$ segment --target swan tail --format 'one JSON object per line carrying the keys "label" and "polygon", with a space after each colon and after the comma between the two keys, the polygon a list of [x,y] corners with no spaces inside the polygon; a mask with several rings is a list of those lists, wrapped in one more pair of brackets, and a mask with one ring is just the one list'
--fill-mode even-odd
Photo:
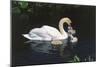
{"label": "swan tail", "polygon": [[32,38],[28,35],[30,34],[23,34],[21,35],[30,40],[32,40]]}
{"label": "swan tail", "polygon": [[29,34],[23,34],[21,35],[30,40],[43,40],[41,38],[34,35],[34,38],[33,36],[31,37],[30,38]]}

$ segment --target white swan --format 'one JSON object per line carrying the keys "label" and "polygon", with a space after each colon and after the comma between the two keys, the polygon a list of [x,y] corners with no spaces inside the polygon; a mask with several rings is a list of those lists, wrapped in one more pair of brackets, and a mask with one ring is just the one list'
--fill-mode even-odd
{"label": "white swan", "polygon": [[[71,26],[71,20],[68,18],[66,17],[61,19],[59,23],[59,31],[55,28],[47,25],[45,25],[40,28],[35,28],[30,31],[29,34],[23,34],[24,37],[30,40],[44,40],[44,41],[55,41],[51,43],[56,43],[57,40],[57,43],[61,43],[61,41],[58,41],[59,40],[67,39],[69,35],[71,37],[71,42],[76,42],[77,41],[77,38],[72,36],[72,34],[68,34],[68,32],[65,32],[64,28],[63,28],[63,24],[66,23],[68,24],[68,26]],[[55,40],[56,40],[56,41]]]}

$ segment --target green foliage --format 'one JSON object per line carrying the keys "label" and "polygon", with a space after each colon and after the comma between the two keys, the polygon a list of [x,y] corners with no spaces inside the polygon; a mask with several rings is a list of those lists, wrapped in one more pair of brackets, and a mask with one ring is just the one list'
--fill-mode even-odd
{"label": "green foliage", "polygon": [[89,56],[83,60],[86,61],[88,61],[91,62],[95,60],[90,56]]}
{"label": "green foliage", "polygon": [[18,1],[13,1],[12,4],[12,13],[17,14],[19,14],[24,13],[29,11],[31,9],[27,6],[29,5],[28,2],[20,1],[16,2]]}
{"label": "green foliage", "polygon": [[77,63],[75,62],[80,62],[80,58],[76,55],[72,58],[73,59],[67,62]]}
{"label": "green foliage", "polygon": [[80,62],[80,58],[76,55],[74,57],[74,62]]}
{"label": "green foliage", "polygon": [[14,7],[13,9],[12,7],[12,12],[18,14],[22,13],[21,12],[21,11],[18,7]]}
{"label": "green foliage", "polygon": [[[14,13],[27,13],[36,14],[33,16],[44,16],[42,15],[47,16],[51,16],[49,17],[62,15],[66,12],[67,13],[68,11],[69,13],[71,9],[69,8],[74,6],[66,5],[60,5],[54,4],[42,3],[34,2],[34,3],[23,1],[13,1],[12,4],[13,7],[11,7],[15,9],[14,10],[13,9]],[[14,8],[18,7],[17,8],[17,9]],[[18,11],[19,12],[17,12],[17,11]]]}
{"label": "green foliage", "polygon": [[20,8],[24,9],[28,7],[28,3],[23,1],[22,2],[18,2],[18,3],[20,7]]}

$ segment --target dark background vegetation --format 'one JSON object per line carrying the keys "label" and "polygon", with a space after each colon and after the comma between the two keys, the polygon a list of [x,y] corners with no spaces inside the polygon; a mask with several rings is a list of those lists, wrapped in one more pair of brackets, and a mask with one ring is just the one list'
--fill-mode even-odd
{"label": "dark background vegetation", "polygon": [[28,48],[23,45],[23,42],[27,40],[27,39],[24,38],[21,34],[27,33],[33,28],[40,27],[44,25],[47,25],[55,27],[58,29],[58,24],[60,19],[64,17],[69,17],[72,21],[72,26],[76,31],[76,36],[78,37],[79,41],[77,47],[75,48],[77,53],[81,59],[81,61],[85,59],[83,58],[86,57],[90,55],[95,59],[95,50],[96,46],[95,41],[95,34],[96,36],[95,32],[96,16],[95,17],[96,10],[95,12],[96,6],[82,5],[62,4],[49,3],[33,2],[28,2],[16,1],[12,1],[11,10],[11,17],[12,23],[11,21],[12,28],[11,26],[12,32],[11,30],[12,34],[12,54],[13,52],[12,56],[13,62],[15,65],[19,62],[17,62],[19,58],[16,59],[17,55],[17,53],[21,51],[24,48]]}

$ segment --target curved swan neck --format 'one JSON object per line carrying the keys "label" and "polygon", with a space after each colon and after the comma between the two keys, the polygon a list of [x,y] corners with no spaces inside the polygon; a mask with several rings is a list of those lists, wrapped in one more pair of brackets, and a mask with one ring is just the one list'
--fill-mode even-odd
{"label": "curved swan neck", "polygon": [[67,23],[69,27],[71,23],[71,20],[68,18],[62,18],[59,23],[59,28],[60,32],[62,35],[66,35],[66,33],[63,27],[63,24],[66,23]]}

